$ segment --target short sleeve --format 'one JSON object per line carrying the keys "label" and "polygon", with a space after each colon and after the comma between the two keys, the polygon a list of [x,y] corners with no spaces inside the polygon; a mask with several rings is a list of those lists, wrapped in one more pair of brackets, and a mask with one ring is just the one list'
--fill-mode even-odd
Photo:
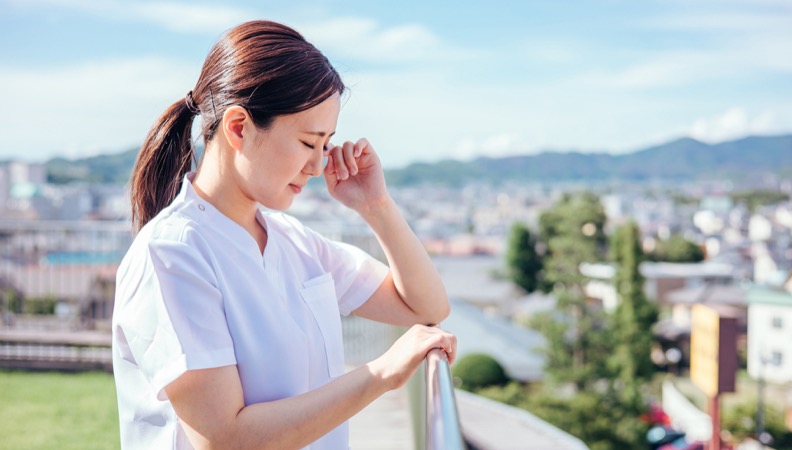
{"label": "short sleeve", "polygon": [[149,242],[145,262],[139,265],[137,270],[127,270],[123,275],[119,274],[117,304],[122,308],[117,315],[117,326],[126,340],[130,362],[136,364],[161,401],[165,399],[164,388],[188,370],[211,368],[237,364],[225,315],[222,296],[215,283],[215,275],[207,259],[196,248],[181,242]]}
{"label": "short sleeve", "polygon": [[389,271],[389,267],[362,250],[349,244],[329,240],[311,231],[318,247],[317,252],[319,256],[320,262],[326,271],[332,274],[339,303],[339,311],[346,316],[358,308],[370,298],[385,279]]}

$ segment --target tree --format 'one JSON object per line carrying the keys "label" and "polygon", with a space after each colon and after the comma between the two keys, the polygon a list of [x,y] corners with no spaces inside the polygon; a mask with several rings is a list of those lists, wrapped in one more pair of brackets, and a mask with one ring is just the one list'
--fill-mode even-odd
{"label": "tree", "polygon": [[[503,388],[489,387],[479,393],[520,406],[583,440],[593,450],[646,448],[647,424],[641,422],[640,417],[647,407],[639,389],[653,369],[649,358],[652,335],[651,328],[657,316],[653,305],[644,296],[642,278],[638,268],[643,258],[637,225],[630,224],[617,230],[610,242],[610,259],[618,265],[614,282],[621,300],[615,312],[610,317],[595,303],[587,300],[584,290],[586,279],[579,271],[580,263],[604,260],[607,240],[604,234],[605,214],[596,197],[589,194],[574,195],[567,195],[540,217],[540,240],[547,248],[543,271],[545,279],[552,281],[552,292],[558,302],[555,311],[535,316],[532,325],[546,337],[545,381],[536,391],[520,390],[512,384]],[[553,382],[562,383],[560,392]],[[568,389],[571,385],[575,390],[570,394]]]}
{"label": "tree", "polygon": [[579,267],[582,262],[593,262],[603,259],[605,246],[604,226],[606,217],[597,197],[591,194],[584,193],[575,195],[566,195],[555,205],[540,216],[540,237],[547,247],[547,253],[544,260],[544,279],[548,282],[557,301],[555,312],[537,317],[531,324],[546,337],[548,344],[545,351],[547,359],[546,373],[554,380],[564,383],[571,383],[580,391],[589,389],[599,380],[606,376],[604,363],[609,353],[609,344],[603,329],[605,321],[602,312],[588,304],[584,292],[585,277],[580,274]]}
{"label": "tree", "polygon": [[615,347],[609,362],[621,387],[624,402],[639,409],[643,409],[643,403],[640,397],[639,387],[645,381],[651,378],[654,368],[650,356],[653,338],[652,327],[657,320],[658,314],[656,306],[647,299],[644,293],[644,279],[638,267],[644,258],[640,242],[640,232],[635,222],[630,222],[616,229],[611,241],[610,255],[616,266],[614,284],[620,301],[612,317],[612,333],[615,343]]}
{"label": "tree", "polygon": [[671,235],[668,239],[658,241],[654,250],[649,256],[650,260],[657,261],[683,263],[689,262],[693,263],[702,261],[705,256],[704,252],[701,247],[679,235]]}
{"label": "tree", "polygon": [[536,246],[536,239],[532,236],[528,227],[521,223],[515,223],[510,230],[509,238],[506,255],[506,262],[509,278],[517,285],[528,293],[532,292],[537,289],[540,283],[540,274],[542,267],[542,257],[537,253]]}
{"label": "tree", "polygon": [[606,216],[597,196],[589,193],[581,193],[576,195],[565,194],[558,203],[541,215],[539,221],[539,239],[547,246],[547,253],[544,260],[544,275],[548,283],[548,293],[558,282],[568,287],[579,286],[583,280],[578,269],[581,262],[595,262],[603,259],[607,240],[604,231]]}
{"label": "tree", "polygon": [[502,366],[494,358],[485,354],[475,353],[466,355],[454,364],[452,370],[454,377],[461,381],[461,388],[469,391],[473,391],[490,386],[497,385],[503,385],[509,380]]}
{"label": "tree", "polygon": [[754,190],[752,191],[741,192],[732,194],[732,199],[734,203],[745,204],[751,214],[753,213],[759,208],[763,206],[770,205],[789,200],[790,195],[782,192],[763,190]]}

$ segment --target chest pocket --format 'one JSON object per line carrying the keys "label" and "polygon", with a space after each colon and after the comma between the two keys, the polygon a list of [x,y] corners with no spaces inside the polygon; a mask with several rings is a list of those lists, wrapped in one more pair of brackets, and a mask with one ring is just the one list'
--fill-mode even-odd
{"label": "chest pocket", "polygon": [[329,272],[318,277],[305,281],[300,291],[302,297],[314,316],[322,335],[327,362],[329,377],[337,377],[345,372],[341,321],[333,278]]}

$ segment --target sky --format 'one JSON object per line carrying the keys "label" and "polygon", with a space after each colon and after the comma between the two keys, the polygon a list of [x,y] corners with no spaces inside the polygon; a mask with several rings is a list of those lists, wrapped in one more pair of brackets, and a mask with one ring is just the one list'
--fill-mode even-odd
{"label": "sky", "polygon": [[387,169],[415,162],[538,153],[542,151],[628,152],[687,136],[714,144],[750,135],[772,135],[792,133],[792,0],[590,0],[568,1],[455,0],[243,1],[0,0],[0,159],[42,161],[55,156],[74,158],[138,148],[157,116],[193,88],[207,52],[225,30],[246,20],[267,19],[293,26],[328,56],[350,89],[344,98],[335,142],[368,137]]}

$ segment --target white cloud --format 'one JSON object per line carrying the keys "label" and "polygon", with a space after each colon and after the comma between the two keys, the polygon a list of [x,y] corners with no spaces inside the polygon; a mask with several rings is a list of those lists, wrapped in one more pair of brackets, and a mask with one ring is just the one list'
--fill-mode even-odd
{"label": "white cloud", "polygon": [[715,143],[740,138],[748,135],[767,134],[780,131],[780,125],[777,121],[776,114],[771,111],[764,111],[755,115],[750,115],[745,109],[738,107],[732,107],[717,116],[699,119],[692,124],[689,130],[689,135],[694,138],[706,142]]}
{"label": "white cloud", "polygon": [[751,37],[737,45],[705,50],[684,50],[660,52],[648,55],[644,60],[617,69],[592,71],[584,73],[577,78],[580,82],[594,86],[622,89],[647,89],[685,86],[702,81],[737,79],[775,72],[792,73],[792,59],[785,56],[792,44],[792,34],[789,39],[774,39],[759,37]]}
{"label": "white cloud", "polygon": [[[405,23],[393,26],[386,26],[374,19],[354,16],[324,17],[320,19],[304,20],[293,14],[292,19],[283,20],[288,24],[294,22],[295,28],[323,51],[342,59],[349,59],[380,63],[429,62],[438,62],[467,57],[469,51],[452,47],[442,42],[430,29],[419,23]],[[131,2],[116,0],[13,0],[9,3],[21,8],[60,8],[74,10],[105,19],[148,23],[173,32],[216,35],[240,23],[264,17],[260,10],[228,6],[204,5],[180,2]]]}
{"label": "white cloud", "polygon": [[454,157],[458,159],[473,159],[481,156],[496,157],[500,157],[518,154],[526,154],[530,152],[526,149],[526,138],[519,133],[511,132],[507,132],[488,136],[478,139],[470,137],[466,137],[459,141],[457,145]]}
{"label": "white cloud", "polygon": [[639,22],[641,26],[658,29],[674,31],[681,30],[700,32],[722,31],[731,32],[752,32],[772,30],[784,31],[789,29],[789,20],[786,15],[768,12],[749,12],[745,11],[740,13],[719,13],[695,14],[685,13],[684,15],[656,17]]}
{"label": "white cloud", "polygon": [[142,20],[150,21],[172,31],[180,32],[213,33],[223,31],[240,23],[257,18],[256,13],[250,10],[225,6],[217,6],[197,5],[186,3],[152,3],[127,5],[118,3],[119,12],[130,13]]}
{"label": "white cloud", "polygon": [[637,22],[635,26],[639,29],[654,29],[668,36],[683,37],[682,32],[689,37],[690,45],[657,51],[649,47],[630,64],[605,71],[587,73],[584,78],[595,85],[629,89],[643,89],[682,86],[697,82],[751,76],[776,72],[792,73],[792,59],[788,56],[792,43],[792,30],[788,13],[768,10],[759,11],[755,10],[736,13],[707,13],[686,11],[678,14],[661,16]]}
{"label": "white cloud", "polygon": [[320,49],[336,58],[382,63],[426,62],[437,63],[465,56],[465,51],[453,48],[444,43],[430,30],[421,24],[410,23],[393,26],[385,26],[373,19],[361,17],[332,17],[321,21],[298,24],[296,28]]}
{"label": "white cloud", "polygon": [[19,158],[41,158],[55,155],[78,156],[104,151],[109,152],[126,149],[140,144],[156,118],[167,106],[176,101],[194,85],[200,67],[161,58],[137,58],[126,60],[109,60],[47,70],[0,69],[0,98],[15,106],[12,114],[4,114],[0,123],[0,132],[4,137],[4,146]]}
{"label": "white cloud", "polygon": [[143,3],[115,0],[16,0],[9,2],[17,7],[30,8],[60,8],[73,10],[110,20],[121,21],[131,21],[152,23],[171,31],[183,33],[208,34],[216,34],[242,22],[258,18],[255,11],[248,9],[228,6],[202,5],[190,3],[166,2],[147,2]]}

